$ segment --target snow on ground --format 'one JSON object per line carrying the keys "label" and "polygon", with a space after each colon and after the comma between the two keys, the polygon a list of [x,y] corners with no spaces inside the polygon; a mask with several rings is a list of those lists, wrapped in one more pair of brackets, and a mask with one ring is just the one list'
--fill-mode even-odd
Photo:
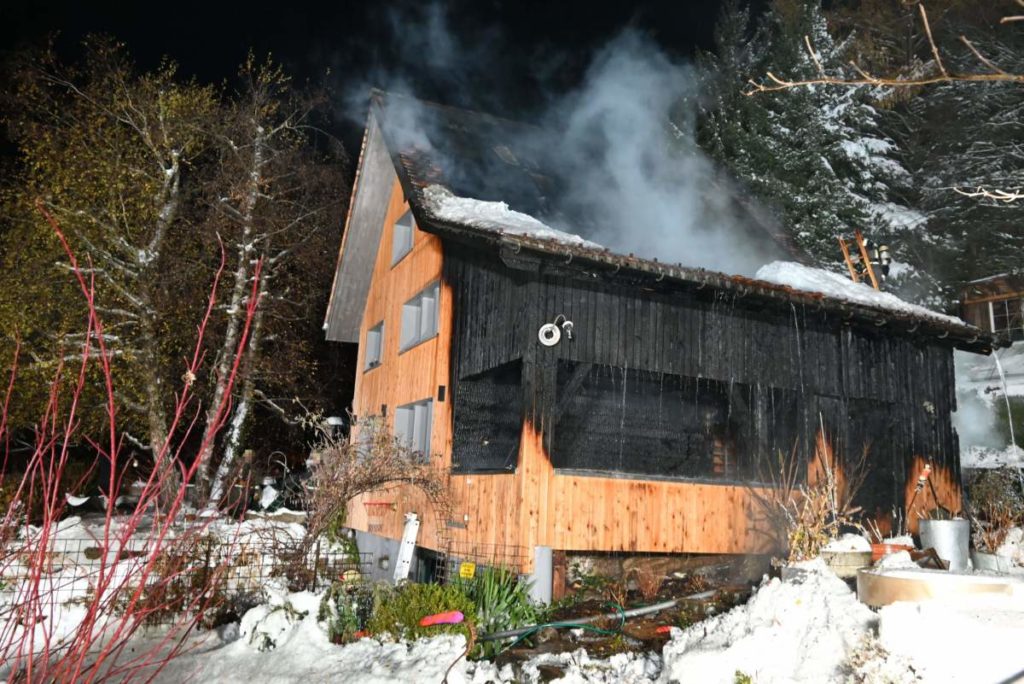
{"label": "snow on ground", "polygon": [[503,234],[520,235],[572,245],[600,249],[601,245],[586,240],[577,235],[564,232],[550,227],[533,217],[510,209],[506,202],[476,200],[457,196],[445,187],[438,185],[430,185],[422,192],[432,215],[438,219],[458,224],[467,225]]}
{"label": "snow on ground", "polygon": [[907,658],[925,682],[943,683],[1014,682],[1024,671],[1024,659],[1021,655],[1021,639],[1024,634],[1024,607],[1019,600],[1009,601],[1007,595],[977,595],[922,602],[899,602],[880,609],[879,643],[890,653]]}
{"label": "snow on ground", "polygon": [[812,683],[834,681],[841,676],[848,656],[857,649],[876,624],[877,618],[869,608],[858,601],[847,585],[830,571],[820,559],[805,564],[803,578],[785,582],[775,579],[765,582],[746,604],[677,633],[664,650],[663,682],[733,683],[740,671],[760,684],[803,682]]}
{"label": "snow on ground", "polygon": [[966,447],[961,450],[961,463],[964,468],[979,469],[987,469],[1005,467],[1013,467],[1020,468],[1024,467],[1024,448],[1009,445],[1004,448],[998,448],[975,446]]}
{"label": "snow on ground", "polygon": [[831,552],[871,552],[871,545],[869,541],[860,534],[843,534],[840,538],[832,540],[825,546],[824,550]]}
{"label": "snow on ground", "polygon": [[[154,680],[160,682],[339,682],[347,684],[381,684],[395,682],[441,683],[447,672],[451,684],[544,682],[546,665],[563,671],[557,682],[578,683],[590,682],[735,683],[740,672],[759,684],[844,681],[851,676],[868,683],[1000,681],[1024,668],[1018,646],[1024,630],[1024,596],[978,596],[952,600],[893,604],[876,613],[857,601],[854,593],[819,560],[798,565],[803,572],[791,580],[765,579],[747,604],[674,633],[661,654],[620,653],[605,659],[591,657],[585,650],[536,656],[515,671],[507,665],[500,669],[490,662],[467,662],[464,637],[445,635],[405,643],[367,637],[345,646],[333,645],[317,619],[321,595],[308,592],[290,592],[272,582],[266,588],[267,602],[248,611],[240,622],[212,632],[194,632],[186,645],[187,653],[167,664]],[[136,653],[161,635],[157,632],[137,637]],[[888,558],[910,562],[906,552]],[[890,572],[923,572],[915,567]]]}
{"label": "snow on ground", "polygon": [[317,619],[320,596],[306,592],[290,593],[271,586],[269,603],[248,610],[237,627],[196,637],[188,655],[172,661],[158,676],[157,682],[271,682],[328,681],[352,684],[379,684],[405,682],[440,683],[447,674],[450,684],[527,682],[533,684],[544,680],[540,667],[553,666],[564,670],[563,682],[622,683],[655,682],[660,670],[660,658],[655,654],[618,653],[607,659],[592,658],[585,650],[538,656],[524,663],[518,674],[509,665],[499,668],[487,661],[473,662],[463,658],[466,642],[462,636],[445,635],[409,642],[367,638],[342,646],[332,644]]}
{"label": "snow on ground", "polygon": [[1024,467],[1024,435],[1014,435],[1017,446],[1008,443],[1006,426],[996,426],[997,410],[1004,410],[1000,404],[1006,401],[1005,397],[1024,397],[1024,343],[1018,343],[1010,347],[997,350],[990,356],[982,356],[960,351],[955,351],[957,410],[954,414],[954,422],[961,442],[961,464],[966,468]]}
{"label": "snow on ground", "polygon": [[218,634],[207,634],[205,642],[197,642],[195,651],[170,663],[156,679],[160,682],[226,682],[253,683],[329,681],[345,684],[381,684],[397,682],[441,682],[450,665],[457,662],[447,680],[452,684],[509,680],[510,672],[503,678],[493,665],[469,663],[462,657],[465,647],[464,637],[446,635],[410,642],[389,643],[367,638],[345,646],[333,645],[317,621],[320,596],[306,592],[290,593],[270,587],[270,602],[247,611],[237,630],[225,630]]}
{"label": "snow on ground", "polygon": [[790,287],[797,290],[815,293],[861,305],[888,310],[949,323],[966,325],[961,319],[936,312],[921,306],[909,303],[890,293],[877,291],[865,283],[854,283],[847,276],[793,262],[775,261],[760,268],[755,275],[756,279]]}

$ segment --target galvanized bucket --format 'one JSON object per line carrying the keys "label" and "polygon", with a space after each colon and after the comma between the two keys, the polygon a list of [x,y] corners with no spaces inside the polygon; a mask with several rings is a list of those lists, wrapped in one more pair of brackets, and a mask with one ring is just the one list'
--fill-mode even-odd
{"label": "galvanized bucket", "polygon": [[966,570],[968,566],[970,531],[970,523],[967,519],[937,520],[922,519],[919,524],[919,532],[922,549],[934,548],[941,559],[948,562],[950,571],[959,571]]}

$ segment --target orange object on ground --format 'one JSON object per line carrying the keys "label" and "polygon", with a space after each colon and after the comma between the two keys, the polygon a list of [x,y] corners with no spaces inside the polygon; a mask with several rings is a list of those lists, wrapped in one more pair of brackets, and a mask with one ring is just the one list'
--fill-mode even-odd
{"label": "orange object on ground", "polygon": [[884,556],[902,551],[913,551],[914,547],[909,545],[885,543],[871,543],[872,557],[872,562],[876,562]]}
{"label": "orange object on ground", "polygon": [[656,628],[656,634],[670,634],[672,627],[668,625],[664,625]]}
{"label": "orange object on ground", "polygon": [[458,624],[464,621],[464,614],[460,611],[451,611],[442,613],[426,616],[419,621],[419,626],[424,627],[442,624]]}

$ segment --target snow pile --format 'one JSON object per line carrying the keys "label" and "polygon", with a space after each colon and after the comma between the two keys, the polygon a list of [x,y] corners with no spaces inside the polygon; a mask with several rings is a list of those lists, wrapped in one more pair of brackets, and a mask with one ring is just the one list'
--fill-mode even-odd
{"label": "snow pile", "polygon": [[601,245],[586,240],[577,235],[564,232],[550,227],[531,216],[510,209],[506,202],[487,201],[458,197],[445,187],[438,185],[431,185],[424,190],[423,194],[431,214],[437,219],[457,224],[470,226],[502,234],[518,235],[570,245],[600,249]]}
{"label": "snow pile", "polygon": [[846,276],[792,262],[775,261],[760,268],[755,275],[756,279],[790,287],[797,290],[819,294],[857,304],[931,319],[947,323],[967,325],[958,318],[938,313],[924,307],[909,303],[890,293],[877,291],[865,283],[854,283]]}
{"label": "snow pile", "polygon": [[564,674],[556,681],[569,683],[584,682],[596,684],[628,684],[655,681],[661,669],[661,658],[655,654],[619,653],[605,659],[592,658],[584,648],[570,653],[545,654],[532,658],[523,664],[521,676],[518,681],[533,683],[546,681],[539,668],[543,666],[551,666],[561,669]]}
{"label": "snow pile", "polygon": [[831,540],[825,547],[824,550],[830,552],[871,552],[871,543],[860,534],[843,534],[840,538]]}
{"label": "snow pile", "polygon": [[734,682],[739,670],[760,684],[776,682],[816,682],[834,681],[842,674],[849,655],[857,650],[876,622],[876,617],[819,559],[802,565],[805,572],[801,578],[785,582],[775,579],[765,582],[746,605],[677,633],[664,650],[663,681]]}
{"label": "snow pile", "polygon": [[898,552],[887,554],[880,559],[874,567],[877,570],[884,570],[889,571],[903,569],[909,569],[918,570],[921,568],[912,560],[909,551],[898,551]]}
{"label": "snow pile", "polygon": [[1024,632],[1024,606],[1020,597],[1010,598],[1005,595],[977,594],[918,603],[902,602],[883,607],[880,612],[879,641],[888,652],[908,659],[925,682],[989,682],[1014,681],[1024,666],[1020,651],[1021,636]]}
{"label": "snow pile", "polygon": [[1012,527],[1003,542],[996,551],[996,555],[1010,559],[1017,565],[1024,566],[1024,530],[1019,527]]}
{"label": "snow pile", "polygon": [[466,646],[463,636],[444,635],[410,642],[386,643],[367,638],[344,646],[332,644],[317,618],[321,596],[307,592],[290,593],[274,586],[268,588],[269,602],[251,609],[243,616],[237,635],[230,631],[221,636],[210,636],[187,655],[173,660],[160,674],[156,681],[177,682],[190,680],[202,682],[268,682],[329,681],[342,683],[375,684],[410,682],[440,683],[450,665],[457,662],[448,677],[450,684],[510,681],[511,669],[502,672],[489,663],[469,663],[462,656]]}
{"label": "snow pile", "polygon": [[961,450],[961,464],[963,468],[982,469],[991,469],[1003,467],[1014,467],[1019,468],[1024,467],[1024,447],[1008,445],[1003,449],[977,446],[967,447]]}

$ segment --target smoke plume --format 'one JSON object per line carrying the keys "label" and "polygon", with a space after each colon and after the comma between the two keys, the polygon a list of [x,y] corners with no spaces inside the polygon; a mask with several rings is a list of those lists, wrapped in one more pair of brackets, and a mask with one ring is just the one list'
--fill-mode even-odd
{"label": "smoke plume", "polygon": [[[517,206],[515,197],[475,196],[479,199],[500,200],[559,229],[580,235],[618,252],[749,276],[761,265],[782,256],[782,250],[768,237],[763,217],[743,204],[737,189],[696,146],[693,123],[698,84],[692,66],[669,56],[647,36],[628,28],[595,52],[578,86],[567,92],[547,92],[544,106],[527,117],[538,126],[522,128],[511,148],[532,150],[555,188],[544,207]],[[378,88],[422,97],[423,88],[409,75],[408,67],[416,58],[429,60],[429,73],[423,80],[428,89],[444,85],[446,103],[464,106],[477,102],[496,104],[501,101],[501,83],[488,83],[479,75],[503,70],[492,65],[502,61],[487,45],[502,45],[497,32],[487,32],[485,40],[463,41],[452,33],[444,11],[433,5],[409,15],[392,14],[398,67],[369,76]],[[446,149],[428,113],[414,100],[398,97],[388,111],[388,126],[402,145],[429,151],[451,178],[477,174],[480,178],[465,185],[487,193],[489,173],[508,173],[496,158],[482,168]],[[509,140],[494,140],[493,147],[508,144]],[[401,37],[418,36],[414,42]]]}

